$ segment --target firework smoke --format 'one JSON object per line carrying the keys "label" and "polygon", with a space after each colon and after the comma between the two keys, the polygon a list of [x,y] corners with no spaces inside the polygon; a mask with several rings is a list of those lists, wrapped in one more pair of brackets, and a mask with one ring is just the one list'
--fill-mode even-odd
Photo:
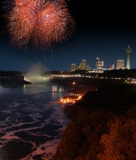
{"label": "firework smoke", "polygon": [[23,47],[28,44],[28,43],[33,41],[36,47],[37,46],[49,46],[53,43],[56,42],[60,42],[66,40],[71,34],[74,28],[75,23],[74,22],[67,8],[65,0],[57,0],[53,1],[49,0],[15,0],[13,9],[12,10],[8,19],[9,23],[8,24],[8,28],[13,44],[17,45],[18,46]]}

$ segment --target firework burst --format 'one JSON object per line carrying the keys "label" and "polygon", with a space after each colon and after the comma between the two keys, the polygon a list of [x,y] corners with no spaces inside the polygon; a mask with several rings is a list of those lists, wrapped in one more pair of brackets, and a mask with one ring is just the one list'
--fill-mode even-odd
{"label": "firework burst", "polygon": [[60,42],[67,39],[67,37],[71,34],[73,30],[72,30],[74,26],[74,22],[71,17],[68,11],[68,10],[65,5],[60,5],[60,4],[56,2],[52,3],[49,2],[43,9],[42,11],[39,11],[37,21],[36,30],[36,34],[38,34],[34,37],[39,37],[40,43],[47,44],[49,44],[55,42]]}
{"label": "firework burst", "polygon": [[18,46],[22,46],[27,45],[30,39],[34,28],[36,17],[36,11],[38,7],[37,3],[34,2],[36,1],[31,0],[28,2],[27,0],[22,2],[21,0],[17,1],[16,0],[15,6],[10,14],[9,18],[9,22],[8,26],[9,28],[9,32],[11,36],[12,43]]}
{"label": "firework burst", "polygon": [[15,0],[13,10],[12,10],[8,19],[9,20],[8,27],[12,42],[16,45],[22,47],[26,46],[30,41],[34,41],[35,46],[48,46],[53,43],[56,42],[60,42],[67,39],[69,35],[71,35],[72,32],[74,27],[74,22],[69,12],[65,3],[64,4],[64,0],[62,1],[54,0],[56,1],[33,0]]}

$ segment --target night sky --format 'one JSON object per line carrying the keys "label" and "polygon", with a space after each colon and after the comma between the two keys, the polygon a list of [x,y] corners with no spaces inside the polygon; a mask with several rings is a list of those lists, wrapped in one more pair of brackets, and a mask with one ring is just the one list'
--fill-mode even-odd
{"label": "night sky", "polygon": [[129,43],[133,50],[131,57],[131,68],[136,68],[136,24],[135,9],[132,7],[135,6],[132,2],[120,4],[120,5],[116,2],[109,1],[109,3],[105,2],[99,2],[97,1],[93,2],[88,0],[86,1],[70,0],[72,1],[68,1],[68,6],[71,13],[76,22],[76,26],[74,34],[69,38],[69,40],[60,44],[57,44],[53,47],[47,50],[46,49],[41,52],[27,49],[19,49],[12,47],[7,31],[6,33],[5,21],[3,17],[4,11],[1,4],[0,15],[0,70],[10,70],[27,71],[33,63],[41,62],[48,70],[69,70],[71,63],[75,63],[78,65],[83,58],[87,59],[88,63],[91,68],[95,68],[95,62],[96,56],[104,60],[105,67],[108,68],[111,64],[115,64],[117,59],[124,59],[126,65],[126,56],[125,49]]}

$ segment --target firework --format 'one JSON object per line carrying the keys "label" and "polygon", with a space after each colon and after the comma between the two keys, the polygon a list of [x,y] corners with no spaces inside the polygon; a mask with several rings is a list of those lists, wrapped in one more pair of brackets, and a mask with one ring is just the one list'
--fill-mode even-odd
{"label": "firework", "polygon": [[67,39],[68,36],[72,33],[72,29],[74,25],[74,22],[71,17],[68,11],[68,10],[65,5],[61,5],[56,2],[52,3],[49,2],[43,9],[42,11],[39,11],[38,16],[36,28],[37,31],[36,32],[37,36],[41,43],[45,44],[49,44],[55,42],[60,42]]}
{"label": "firework", "polygon": [[10,32],[12,42],[18,46],[22,46],[26,45],[29,41],[31,37],[34,27],[36,14],[37,4],[36,5],[35,1],[30,0],[29,3],[27,0],[23,1],[19,0],[17,2],[16,0],[15,6],[10,14],[9,19],[9,26],[8,24],[9,30],[9,34]]}
{"label": "firework", "polygon": [[22,47],[26,45],[31,41],[34,41],[35,46],[48,46],[53,43],[56,42],[60,42],[67,39],[67,38],[72,32],[73,27],[74,29],[74,22],[68,10],[66,5],[64,4],[64,0],[59,1],[57,0],[53,1],[35,0],[15,0],[15,3],[12,11],[11,12],[8,20],[9,20],[8,26],[10,35],[11,35],[11,39],[14,44]]}

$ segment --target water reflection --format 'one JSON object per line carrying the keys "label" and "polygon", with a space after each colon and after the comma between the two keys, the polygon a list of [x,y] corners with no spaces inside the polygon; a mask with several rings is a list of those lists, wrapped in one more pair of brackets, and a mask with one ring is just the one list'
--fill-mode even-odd
{"label": "water reflection", "polygon": [[56,85],[52,85],[48,83],[44,84],[27,84],[26,86],[26,83],[23,87],[23,93],[26,94],[36,94],[44,92],[52,92],[53,97],[55,94],[56,93],[61,93],[65,91],[63,86]]}
{"label": "water reflection", "polygon": [[60,93],[61,95],[62,97],[62,94],[61,93],[65,92],[64,91],[64,88],[61,86],[53,85],[52,88],[52,99],[55,100],[53,99],[58,99],[58,93]]}
{"label": "water reflection", "polygon": [[49,87],[50,89],[49,85],[45,84],[47,85],[43,84],[28,84],[30,85],[25,85],[23,86],[23,90],[24,92],[22,93],[27,94],[36,94],[44,92],[46,92],[50,91]]}
{"label": "water reflection", "polygon": [[52,86],[52,92],[57,92],[58,91],[58,87],[56,86]]}

